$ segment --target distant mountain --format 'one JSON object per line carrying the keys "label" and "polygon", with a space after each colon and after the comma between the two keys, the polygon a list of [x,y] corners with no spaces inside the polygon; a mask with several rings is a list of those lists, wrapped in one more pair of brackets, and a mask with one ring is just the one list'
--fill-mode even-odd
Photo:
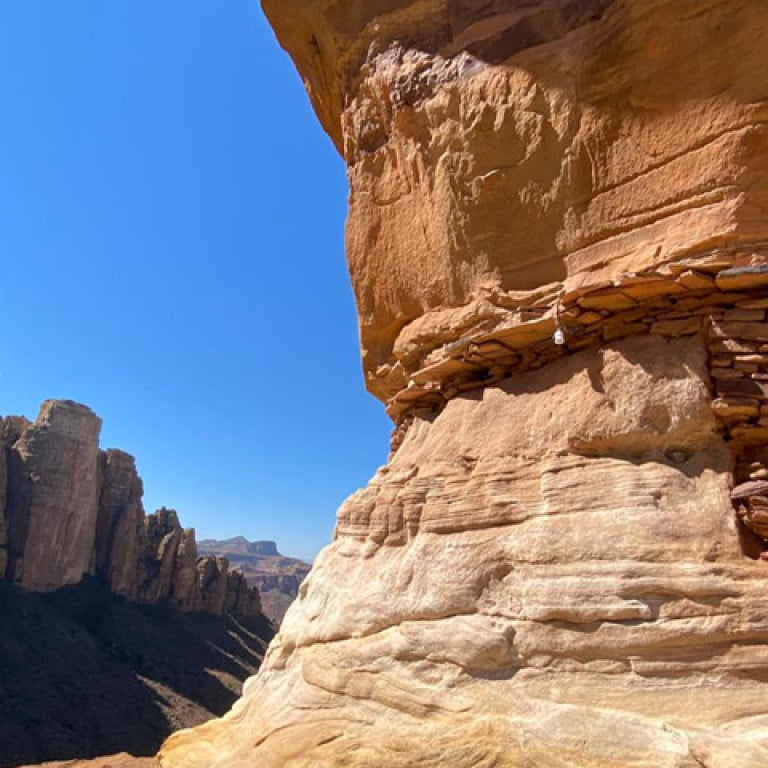
{"label": "distant mountain", "polygon": [[261,597],[262,612],[278,627],[288,607],[298,594],[299,587],[312,566],[299,559],[285,556],[280,553],[274,541],[249,541],[241,536],[220,541],[212,539],[203,540],[198,543],[198,552],[202,555],[225,557],[233,567],[243,572],[250,586],[257,587]]}
{"label": "distant mountain", "polygon": [[247,556],[252,555],[268,557],[282,557],[278,551],[275,541],[260,541],[250,542],[242,536],[219,541],[211,539],[202,541],[201,545],[210,545],[217,548],[228,555],[240,555]]}

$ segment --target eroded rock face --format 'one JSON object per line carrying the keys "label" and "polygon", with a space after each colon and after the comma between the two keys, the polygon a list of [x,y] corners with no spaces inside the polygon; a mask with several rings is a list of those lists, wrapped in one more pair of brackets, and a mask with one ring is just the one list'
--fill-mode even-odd
{"label": "eroded rock face", "polygon": [[340,509],[336,541],[322,553],[270,650],[261,673],[250,682],[232,717],[171,738],[159,764],[188,768],[249,765],[514,766],[727,766],[738,754],[742,766],[760,766],[768,755],[763,727],[766,661],[765,582],[763,566],[742,557],[729,495],[730,452],[711,412],[705,349],[700,339],[665,340],[648,336],[578,353],[563,362],[451,401],[435,419],[418,419],[392,462]]}
{"label": "eroded rock face", "polygon": [[765,232],[767,116],[762,83],[768,53],[751,43],[768,29],[764,5],[758,0],[746,2],[683,0],[606,0],[472,3],[453,0],[359,3],[324,0],[265,0],[264,6],[280,38],[297,63],[322,121],[349,165],[350,195],[347,254],[359,309],[364,366],[370,391],[385,400],[395,395],[434,350],[510,319],[510,309],[549,304],[561,289],[592,285],[631,272],[657,268],[714,247],[763,241]]}
{"label": "eroded rock face", "polygon": [[101,575],[114,592],[136,602],[152,604],[170,600],[183,611],[200,611],[220,615],[254,616],[261,612],[258,589],[248,585],[239,571],[230,571],[227,560],[198,556],[194,530],[182,528],[175,511],[163,508],[147,517],[142,504],[143,485],[132,456],[116,449],[99,451],[100,419],[87,407],[68,401],[45,401],[35,424],[14,415],[0,420],[3,450],[0,454],[0,573],[5,579],[26,589],[45,592],[80,582],[84,575]]}
{"label": "eroded rock face", "polygon": [[92,573],[99,489],[99,456],[98,437],[102,421],[87,407],[68,401],[45,401],[36,422],[23,430],[8,453],[8,482],[7,501],[9,536],[8,579],[24,588],[45,591],[80,582],[83,574]]}
{"label": "eroded rock face", "polygon": [[359,307],[364,366],[369,389],[385,402],[397,425],[389,463],[339,509],[334,541],[319,557],[260,669],[229,716],[170,738],[157,759],[162,768],[317,768],[342,766],[498,768],[758,768],[768,764],[768,624],[766,616],[768,512],[768,329],[768,164],[764,79],[767,52],[754,43],[768,28],[768,10],[760,0],[605,0],[471,3],[461,0],[263,0],[279,38],[297,63],[320,119],[349,165],[348,260]]}
{"label": "eroded rock face", "polygon": [[131,599],[136,600],[139,595],[137,565],[145,515],[142,502],[143,485],[137,471],[134,458],[125,452],[111,449],[101,453],[102,479],[96,537],[96,572],[105,576],[115,592]]}

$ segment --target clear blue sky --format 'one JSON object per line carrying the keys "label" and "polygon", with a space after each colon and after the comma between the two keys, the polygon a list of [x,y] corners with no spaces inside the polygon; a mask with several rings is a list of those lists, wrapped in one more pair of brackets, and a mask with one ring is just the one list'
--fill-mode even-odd
{"label": "clear blue sky", "polygon": [[198,537],[274,538],[285,553],[310,558],[330,539],[337,506],[385,461],[391,425],[381,405],[365,392],[360,366],[356,316],[342,248],[347,191],[343,164],[316,121],[293,66],[277,44],[256,0],[4,0],[0,1],[0,257],[2,261],[0,344],[0,414],[34,415],[45,398],[69,398],[89,405],[103,418],[102,447],[117,447],[136,455],[148,512],[163,504],[178,509],[183,524],[197,528]]}

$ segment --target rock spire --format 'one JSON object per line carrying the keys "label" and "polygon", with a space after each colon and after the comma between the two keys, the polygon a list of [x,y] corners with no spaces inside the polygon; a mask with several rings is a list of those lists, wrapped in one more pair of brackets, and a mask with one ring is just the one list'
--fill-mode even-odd
{"label": "rock spire", "polygon": [[226,558],[198,557],[194,529],[183,529],[174,510],[162,509],[147,517],[142,506],[143,486],[132,456],[119,450],[99,450],[100,419],[86,406],[63,400],[45,401],[34,424],[14,415],[0,420],[3,449],[0,453],[0,564],[5,580],[27,589],[44,592],[79,583],[85,574],[105,577],[114,592],[138,603],[156,603],[169,600],[182,610],[248,616],[261,612],[258,590],[248,586],[241,572],[230,569]]}

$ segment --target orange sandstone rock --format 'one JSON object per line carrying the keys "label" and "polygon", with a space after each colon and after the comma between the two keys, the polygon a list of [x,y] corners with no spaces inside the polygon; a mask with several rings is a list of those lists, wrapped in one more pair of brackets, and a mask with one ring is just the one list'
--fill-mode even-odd
{"label": "orange sandstone rock", "polygon": [[[634,272],[657,268],[710,250],[765,240],[768,133],[762,87],[768,52],[753,42],[768,33],[768,21],[763,3],[689,0],[601,0],[475,3],[452,0],[358,3],[323,0],[263,0],[280,40],[296,61],[322,123],[344,155],[349,168],[350,191],[347,254],[359,310],[364,364],[370,390],[383,399],[395,393],[426,352],[467,335],[484,324],[503,321],[507,309]],[[744,277],[726,278],[724,284],[744,285]]]}
{"label": "orange sandstone rock", "polygon": [[768,247],[768,116],[764,91],[768,10],[762,0],[552,0],[472,3],[465,0],[262,0],[279,38],[294,58],[321,121],[349,165],[350,193],[347,251],[360,317],[363,361],[368,385],[398,421],[390,461],[339,509],[334,542],[320,554],[257,675],[229,716],[171,737],[157,758],[161,768],[363,768],[524,768],[760,768],[768,764],[768,623],[765,496],[730,499],[733,486],[764,474],[768,462],[768,402],[762,360],[734,358],[766,352],[765,288]]}

